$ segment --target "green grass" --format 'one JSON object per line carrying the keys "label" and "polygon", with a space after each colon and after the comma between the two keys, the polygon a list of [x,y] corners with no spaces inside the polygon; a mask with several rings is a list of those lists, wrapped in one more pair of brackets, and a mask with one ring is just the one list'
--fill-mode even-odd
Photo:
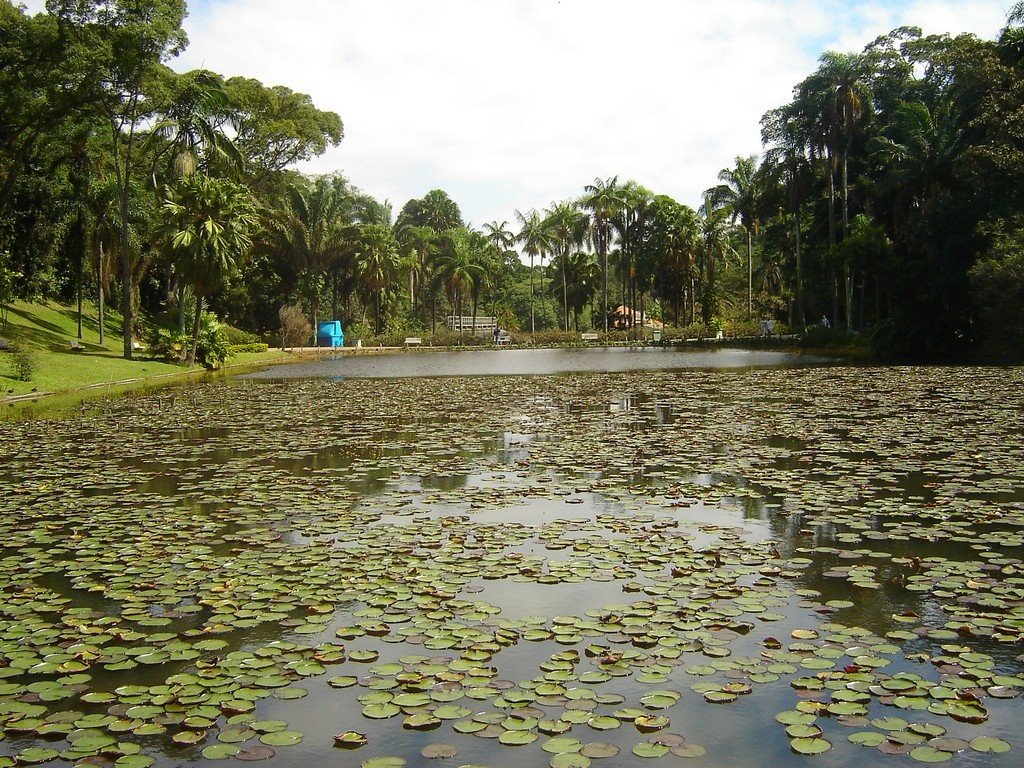
{"label": "green grass", "polygon": [[[34,359],[35,367],[29,381],[17,380],[12,366],[13,354],[0,351],[0,398],[31,393],[60,393],[73,391],[96,385],[112,386],[119,382],[136,379],[141,383],[190,374],[184,366],[150,359],[144,350],[135,352],[134,359],[128,361],[122,357],[121,316],[110,311],[107,316],[105,345],[99,346],[95,306],[86,306],[83,311],[83,344],[85,351],[73,352],[68,341],[77,338],[77,308],[52,302],[39,304],[17,302],[11,305],[6,328],[0,331],[0,336],[21,347]],[[228,364],[272,362],[281,357],[280,353],[271,351],[263,354],[240,354],[230,359]]]}

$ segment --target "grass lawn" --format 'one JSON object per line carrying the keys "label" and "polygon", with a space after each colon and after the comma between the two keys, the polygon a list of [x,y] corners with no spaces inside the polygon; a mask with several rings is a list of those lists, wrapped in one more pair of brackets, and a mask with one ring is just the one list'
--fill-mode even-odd
{"label": "grass lawn", "polygon": [[[16,302],[11,305],[6,328],[0,332],[0,336],[28,351],[36,365],[29,381],[21,381],[15,377],[12,353],[0,351],[0,398],[33,392],[65,392],[96,384],[111,384],[131,379],[154,379],[189,373],[183,366],[150,359],[144,350],[136,352],[133,361],[122,358],[121,320],[118,313],[107,314],[105,346],[99,346],[95,306],[86,305],[83,309],[83,352],[74,352],[68,342],[77,338],[77,308],[52,302],[40,304]],[[272,350],[266,353],[237,355],[229,359],[228,364],[272,362],[282,357],[282,353]]]}

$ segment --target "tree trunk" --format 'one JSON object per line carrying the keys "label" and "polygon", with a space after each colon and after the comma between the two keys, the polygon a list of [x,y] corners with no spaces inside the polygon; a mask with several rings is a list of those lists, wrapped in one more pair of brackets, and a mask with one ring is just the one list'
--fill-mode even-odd
{"label": "tree trunk", "polygon": [[535,278],[534,261],[534,254],[530,253],[530,306],[531,328],[531,334],[536,334],[534,303],[535,299],[534,282]]}
{"label": "tree trunk", "polygon": [[98,247],[97,279],[98,293],[98,316],[99,338],[99,346],[105,346],[105,313],[104,296],[105,292],[104,287],[105,283],[104,278],[104,265],[105,255],[102,240],[99,240]]}
{"label": "tree trunk", "polygon": [[312,330],[313,332],[313,346],[318,347],[319,345],[318,325],[319,317],[319,290],[316,290],[311,297]]}
{"label": "tree trunk", "polygon": [[179,329],[183,334],[186,329],[185,284],[184,276],[179,272],[175,277],[178,308],[178,321]]}
{"label": "tree trunk", "polygon": [[750,227],[747,227],[747,249],[748,283],[748,298],[747,319],[749,322],[752,318],[752,280],[753,276],[752,265],[752,231]]}
{"label": "tree trunk", "polygon": [[563,303],[565,322],[565,329],[567,333],[569,330],[569,311],[567,285],[567,270],[568,248],[567,246],[563,252],[562,267],[563,289]]}
{"label": "tree trunk", "polygon": [[203,303],[203,295],[196,289],[196,307],[194,317],[191,341],[185,362],[187,366],[191,367],[195,362],[201,326],[201,322]]}
{"label": "tree trunk", "polygon": [[[849,332],[853,330],[853,277],[850,269],[849,256],[844,256],[843,270],[844,274],[844,293],[846,313],[846,330]],[[848,206],[848,153],[844,150],[841,155],[842,218],[843,230],[843,240],[845,241],[849,233]]]}
{"label": "tree trunk", "polygon": [[802,263],[801,244],[801,228],[799,210],[795,217],[796,241],[796,288],[797,310],[797,321],[801,327],[806,327],[806,318],[804,310],[803,293]]}
{"label": "tree trunk", "polygon": [[83,275],[86,245],[84,214],[80,204],[77,213],[77,246],[78,252],[77,275],[77,339],[83,340]]}
{"label": "tree trunk", "polygon": [[608,263],[607,244],[602,234],[598,239],[602,244],[602,253],[603,269],[602,273],[603,285],[603,310],[604,332],[607,337],[608,331]]}

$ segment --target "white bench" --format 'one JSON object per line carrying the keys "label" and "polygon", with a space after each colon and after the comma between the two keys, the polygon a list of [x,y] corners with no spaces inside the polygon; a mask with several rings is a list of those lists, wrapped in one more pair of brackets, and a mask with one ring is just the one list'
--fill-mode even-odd
{"label": "white bench", "polygon": [[407,346],[418,346],[422,345],[422,337],[406,337],[403,343]]}
{"label": "white bench", "polygon": [[511,341],[511,337],[506,333],[502,332],[496,339],[495,343],[500,346],[505,345],[509,345]]}
{"label": "white bench", "polygon": [[585,333],[581,333],[581,340],[585,342],[598,341],[600,337],[598,333],[594,332],[589,332]]}

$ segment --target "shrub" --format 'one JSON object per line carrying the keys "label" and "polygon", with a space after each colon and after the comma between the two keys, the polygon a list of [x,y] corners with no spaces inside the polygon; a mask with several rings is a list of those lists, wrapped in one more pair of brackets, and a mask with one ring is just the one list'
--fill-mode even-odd
{"label": "shrub", "polygon": [[279,318],[281,325],[281,344],[282,348],[301,346],[305,346],[312,335],[312,325],[299,305],[284,305],[279,311]]}
{"label": "shrub", "polygon": [[[204,313],[202,316],[196,354],[196,362],[209,369],[220,367],[231,354],[224,325],[211,313]],[[152,358],[179,363],[184,362],[192,342],[191,335],[174,328],[153,327],[147,340],[148,350]],[[265,351],[266,345],[262,345]]]}
{"label": "shrub", "polygon": [[229,345],[234,346],[257,344],[261,343],[262,339],[256,334],[244,331],[226,323],[222,323],[222,327]]}
{"label": "shrub", "polygon": [[30,380],[36,369],[37,361],[34,355],[27,349],[20,344],[12,343],[9,348],[10,364],[11,370],[14,378],[18,380],[26,382]]}
{"label": "shrub", "polygon": [[242,353],[262,353],[268,351],[268,344],[264,343],[247,343],[243,344],[233,344],[229,345],[229,351],[231,355]]}
{"label": "shrub", "polygon": [[153,326],[147,339],[148,352],[153,359],[159,359],[171,362],[184,362],[191,340],[189,335],[175,328],[170,329]]}
{"label": "shrub", "polygon": [[224,325],[211,313],[203,313],[196,354],[196,361],[208,369],[214,369],[221,366],[231,354]]}

